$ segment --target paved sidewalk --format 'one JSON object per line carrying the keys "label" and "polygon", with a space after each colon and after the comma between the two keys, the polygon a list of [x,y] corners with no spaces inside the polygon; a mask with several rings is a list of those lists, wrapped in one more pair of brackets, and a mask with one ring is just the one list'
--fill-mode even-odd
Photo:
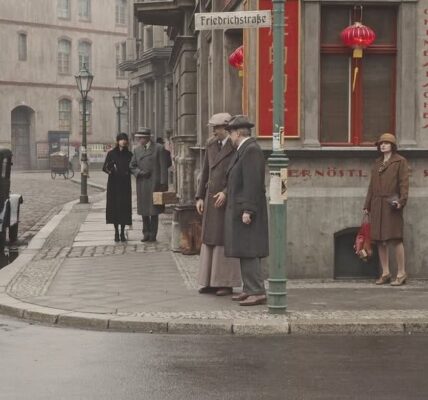
{"label": "paved sidewalk", "polygon": [[[66,205],[33,239],[28,246],[13,263],[0,271],[0,312],[22,318],[52,324],[85,328],[149,332],[269,335],[334,333],[347,334],[404,334],[428,332],[428,281],[412,281],[400,288],[378,287],[367,281],[289,281],[288,286],[288,312],[286,316],[270,315],[265,306],[245,308],[225,297],[198,294],[196,279],[198,267],[198,256],[185,256],[170,251],[171,214],[161,215],[158,239],[156,243],[141,243],[141,219],[134,211],[133,226],[127,231],[128,239],[127,244],[113,242],[113,228],[105,224],[105,193],[91,197],[91,204],[83,205],[73,202]],[[92,173],[90,182],[103,186],[106,178],[102,173]]]}

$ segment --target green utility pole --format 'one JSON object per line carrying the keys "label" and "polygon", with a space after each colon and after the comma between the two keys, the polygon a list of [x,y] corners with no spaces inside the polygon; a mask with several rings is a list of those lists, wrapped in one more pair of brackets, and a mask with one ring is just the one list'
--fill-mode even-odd
{"label": "green utility pole", "polygon": [[273,151],[268,160],[270,175],[270,230],[269,234],[270,239],[268,306],[269,313],[276,314],[284,314],[287,308],[286,301],[286,272],[285,268],[286,258],[286,232],[287,216],[286,193],[286,170],[289,161],[281,145],[281,138],[283,134],[285,105],[284,100],[284,42],[285,0],[272,0],[273,6],[273,138],[272,142]]}

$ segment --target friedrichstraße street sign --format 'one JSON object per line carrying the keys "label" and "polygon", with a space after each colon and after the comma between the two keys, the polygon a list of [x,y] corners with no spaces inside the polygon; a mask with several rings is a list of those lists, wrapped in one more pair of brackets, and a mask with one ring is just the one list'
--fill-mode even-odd
{"label": "friedrichstra\u00dfe street sign", "polygon": [[230,12],[208,13],[195,13],[195,30],[231,29],[232,28],[256,28],[271,27],[272,23],[271,12],[270,10],[263,10],[259,11],[246,11]]}

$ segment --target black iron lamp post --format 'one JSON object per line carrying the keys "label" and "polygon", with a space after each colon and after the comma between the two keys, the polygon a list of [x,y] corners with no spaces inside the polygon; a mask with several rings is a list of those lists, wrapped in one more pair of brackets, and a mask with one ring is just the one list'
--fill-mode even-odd
{"label": "black iron lamp post", "polygon": [[87,183],[87,179],[89,171],[87,153],[87,96],[91,88],[94,76],[90,72],[85,64],[83,64],[79,74],[75,76],[76,81],[77,85],[82,97],[82,134],[81,157],[81,188],[80,203],[84,204],[88,204]]}
{"label": "black iron lamp post", "polygon": [[118,130],[117,132],[118,134],[121,133],[121,109],[124,105],[126,98],[121,92],[119,88],[118,87],[118,92],[113,97],[113,101],[117,111]]}

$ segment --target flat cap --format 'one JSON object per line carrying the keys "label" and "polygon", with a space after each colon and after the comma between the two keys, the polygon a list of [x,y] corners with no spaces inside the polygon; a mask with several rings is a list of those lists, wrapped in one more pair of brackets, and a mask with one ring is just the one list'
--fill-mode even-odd
{"label": "flat cap", "polygon": [[379,138],[377,142],[376,141],[376,146],[383,142],[388,142],[393,144],[396,145],[396,139],[394,135],[390,133],[383,133]]}
{"label": "flat cap", "polygon": [[219,113],[212,115],[208,123],[209,126],[226,126],[232,117],[231,116],[229,113]]}
{"label": "flat cap", "polygon": [[243,115],[234,115],[231,119],[226,127],[229,130],[243,128],[249,128],[249,129],[254,127],[254,124],[250,122],[247,116]]}
{"label": "flat cap", "polygon": [[135,131],[134,137],[144,137],[151,136],[151,130],[149,128],[145,127],[139,127],[136,132]]}

